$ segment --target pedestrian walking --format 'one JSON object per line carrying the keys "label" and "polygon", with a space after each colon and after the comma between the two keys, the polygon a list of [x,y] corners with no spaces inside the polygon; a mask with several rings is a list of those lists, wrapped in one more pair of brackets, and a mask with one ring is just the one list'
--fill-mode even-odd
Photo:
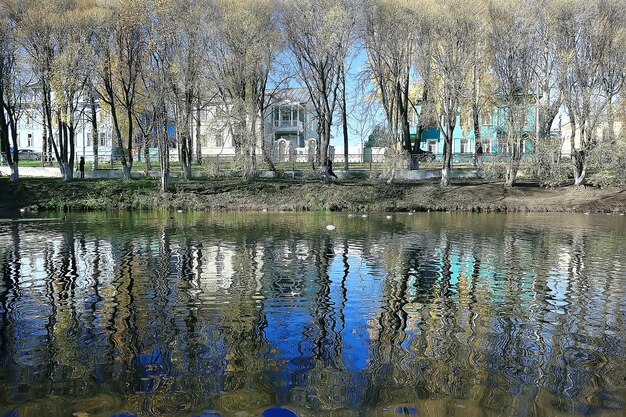
{"label": "pedestrian walking", "polygon": [[333,172],[332,167],[332,160],[329,158],[327,158],[326,162],[325,175],[327,179],[330,179],[330,177],[335,177],[333,178],[338,179],[337,175]]}

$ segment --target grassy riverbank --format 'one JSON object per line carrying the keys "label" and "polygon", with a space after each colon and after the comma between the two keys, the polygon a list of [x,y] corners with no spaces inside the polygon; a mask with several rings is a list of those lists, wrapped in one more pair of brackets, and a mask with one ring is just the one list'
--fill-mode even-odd
{"label": "grassy riverbank", "polygon": [[246,184],[238,179],[198,180],[189,181],[174,179],[169,193],[159,193],[157,179],[134,179],[130,181],[115,179],[90,179],[64,183],[59,179],[22,178],[16,186],[3,177],[0,181],[0,209],[15,210],[22,208],[29,210],[97,210],[120,209],[146,210],[161,209],[205,210],[333,211],[407,211],[411,210],[482,211],[593,212],[626,213],[626,193],[621,188],[581,188],[577,187],[543,188],[529,182],[509,189],[501,184],[458,180],[448,187],[440,187],[437,181],[429,181],[389,184],[382,182],[359,180],[325,184],[319,181],[294,182],[289,180],[259,180]]}

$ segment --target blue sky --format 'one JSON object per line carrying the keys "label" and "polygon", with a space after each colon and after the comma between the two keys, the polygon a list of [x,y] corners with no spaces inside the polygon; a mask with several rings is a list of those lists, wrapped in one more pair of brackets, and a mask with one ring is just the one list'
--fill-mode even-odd
{"label": "blue sky", "polygon": [[[380,112],[371,111],[367,115],[361,107],[364,104],[362,86],[359,86],[359,73],[362,71],[366,61],[366,54],[365,50],[362,46],[356,45],[347,61],[349,66],[348,73],[346,78],[347,90],[349,137],[349,146],[361,146],[361,140],[366,141],[372,127],[381,120]],[[337,105],[337,111],[333,121],[333,129],[331,143],[336,149],[343,148],[343,135],[341,119],[341,114]],[[304,84],[296,76],[287,84],[291,87],[304,87]],[[288,61],[288,52],[281,58]]]}

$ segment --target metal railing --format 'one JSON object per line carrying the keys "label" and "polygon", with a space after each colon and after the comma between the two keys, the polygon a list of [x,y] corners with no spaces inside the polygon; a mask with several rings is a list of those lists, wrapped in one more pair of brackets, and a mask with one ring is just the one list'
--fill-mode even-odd
{"label": "metal railing", "polygon": [[298,120],[274,120],[273,124],[274,128],[279,128],[277,129],[286,128],[297,128],[298,130],[302,130],[303,126],[302,122]]}

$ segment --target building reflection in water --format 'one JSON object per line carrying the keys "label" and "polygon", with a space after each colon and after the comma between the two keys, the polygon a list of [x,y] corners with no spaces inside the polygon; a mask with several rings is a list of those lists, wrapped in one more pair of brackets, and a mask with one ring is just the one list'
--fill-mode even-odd
{"label": "building reflection in water", "polygon": [[268,221],[266,216],[223,215],[170,219],[136,216],[112,220],[97,215],[78,217],[68,222],[6,222],[0,224],[2,275],[0,290],[0,411],[14,409],[26,417],[47,410],[50,416],[79,412],[107,415],[124,410],[138,414],[189,415],[202,410],[257,413],[270,405],[287,405],[304,415],[355,410],[374,414],[398,406],[421,410],[424,415],[444,415],[461,406],[469,416],[487,413],[533,415],[616,413],[626,408],[626,336],[623,330],[626,312],[626,253],[619,220],[571,218],[577,225],[556,224],[550,216],[429,215],[396,217],[393,223],[337,216],[337,232],[325,231],[323,217],[287,215],[281,221]]}

